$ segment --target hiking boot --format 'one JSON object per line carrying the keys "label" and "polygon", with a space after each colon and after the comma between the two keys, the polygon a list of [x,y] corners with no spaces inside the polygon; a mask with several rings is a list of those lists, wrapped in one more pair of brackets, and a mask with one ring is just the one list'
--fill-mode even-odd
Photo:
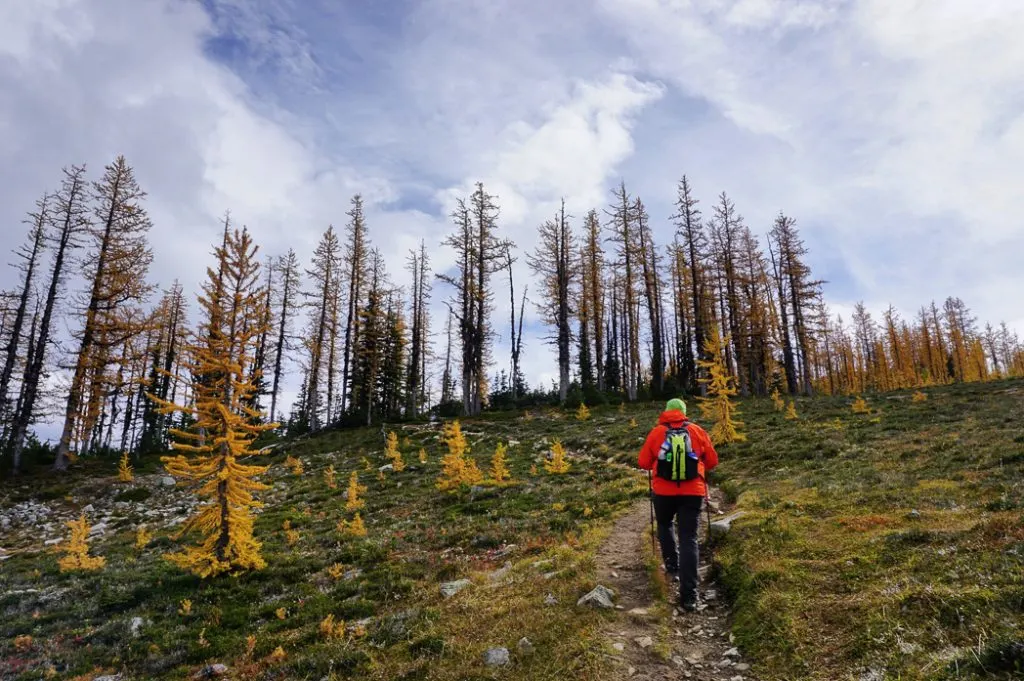
{"label": "hiking boot", "polygon": [[680,582],[679,572],[677,567],[667,566],[665,569],[666,574],[670,579],[670,581],[676,582]]}

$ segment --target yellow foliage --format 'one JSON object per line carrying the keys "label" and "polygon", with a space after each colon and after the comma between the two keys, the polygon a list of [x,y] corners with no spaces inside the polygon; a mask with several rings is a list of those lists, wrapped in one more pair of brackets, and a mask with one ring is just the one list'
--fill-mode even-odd
{"label": "yellow foliage", "polygon": [[585,517],[589,517],[592,515],[592,511],[591,507],[587,506],[585,506],[583,510],[583,516]]}
{"label": "yellow foliage", "polygon": [[276,663],[280,662],[286,659],[286,654],[282,646],[278,646],[268,657],[269,661]]}
{"label": "yellow foliage", "polygon": [[341,578],[344,574],[345,570],[345,566],[340,563],[335,563],[328,567],[327,570],[328,575],[330,575],[332,579],[337,580]]}
{"label": "yellow foliage", "polygon": [[302,461],[288,454],[285,461],[285,465],[289,467],[293,475],[300,476],[304,473],[304,467]]}
{"label": "yellow foliage", "polygon": [[704,340],[704,352],[707,359],[698,359],[698,365],[709,373],[699,380],[707,385],[708,397],[698,398],[703,414],[715,422],[710,434],[713,440],[720,443],[743,442],[746,438],[738,429],[744,425],[733,417],[739,413],[731,398],[737,393],[724,361],[722,346],[728,343],[728,339],[722,340],[717,325],[712,325],[711,334]]}
{"label": "yellow foliage", "polygon": [[783,411],[786,405],[785,401],[780,395],[778,389],[774,389],[771,394],[771,398],[776,411]]}
{"label": "yellow foliage", "polygon": [[393,430],[387,434],[385,456],[391,463],[395,472],[400,472],[405,469],[405,465],[401,453],[398,446],[398,438],[395,432]]}
{"label": "yellow foliage", "polygon": [[181,601],[178,610],[178,614],[182,616],[187,616],[191,614],[192,604],[191,600],[186,598]]}
{"label": "yellow foliage", "polygon": [[335,621],[334,614],[329,614],[320,622],[319,629],[322,636],[327,639],[343,638],[346,630],[346,625],[344,621]]}
{"label": "yellow foliage", "polygon": [[372,471],[373,467],[369,459],[364,456],[361,460],[364,470],[368,472]]}
{"label": "yellow foliage", "polygon": [[59,567],[61,572],[80,570],[97,570],[105,566],[105,558],[98,556],[88,556],[88,538],[90,527],[83,513],[78,519],[68,523],[71,533],[70,539],[60,548],[66,555],[59,560]]}
{"label": "yellow foliage", "polygon": [[275,610],[275,614],[278,619],[282,620],[286,619],[287,615],[287,611],[285,607],[280,607]]}
{"label": "yellow foliage", "polygon": [[915,391],[912,396],[912,402],[923,402],[928,400],[928,395],[920,391]]}
{"label": "yellow foliage", "polygon": [[871,411],[867,403],[862,396],[858,396],[852,405],[852,412],[856,414],[867,414]]}
{"label": "yellow foliage", "polygon": [[19,635],[14,638],[14,648],[19,652],[23,653],[27,651],[32,647],[33,639],[32,635]]}
{"label": "yellow foliage", "polygon": [[283,524],[283,528],[286,537],[286,541],[289,546],[292,546],[298,542],[300,536],[298,531],[292,528],[291,525],[290,520],[285,520]]}
{"label": "yellow foliage", "polygon": [[356,513],[354,517],[351,521],[340,520],[337,525],[337,530],[344,535],[351,537],[363,537],[367,536],[367,530],[360,514]]}
{"label": "yellow foliage", "polygon": [[591,415],[589,408],[585,405],[582,401],[576,413],[576,420],[580,421],[584,421],[589,419]]}
{"label": "yellow foliage", "polygon": [[126,450],[122,455],[119,461],[118,476],[119,481],[124,482],[131,482],[133,479],[133,469],[129,460],[128,452]]}
{"label": "yellow foliage", "polygon": [[552,504],[552,509],[556,512],[560,512],[565,510],[565,504],[560,502],[557,502]]}
{"label": "yellow foliage", "polygon": [[262,505],[253,496],[268,486],[256,480],[268,467],[241,463],[261,453],[252,446],[261,433],[277,428],[278,424],[262,422],[263,415],[252,407],[260,373],[252,369],[253,359],[267,325],[266,292],[259,285],[259,262],[250,236],[245,229],[225,235],[224,243],[216,248],[217,268],[210,268],[199,302],[206,315],[185,351],[192,383],[187,403],[181,406],[149,395],[162,413],[183,412],[191,418],[189,429],[170,429],[177,455],[161,458],[170,475],[194,482],[197,495],[206,500],[183,526],[183,532],[198,534],[202,539],[180,552],[166,556],[168,560],[202,578],[266,566],[253,533],[252,509]]}
{"label": "yellow foliage", "polygon": [[442,471],[436,483],[437,490],[448,491],[456,489],[463,485],[473,485],[478,483],[482,480],[483,476],[474,459],[469,456],[469,447],[461,428],[460,421],[456,420],[444,425],[443,436],[449,452],[441,459]]}
{"label": "yellow foliage", "polygon": [[326,486],[330,489],[337,489],[336,479],[335,481],[336,472],[333,465],[329,465],[324,471],[324,479]]}
{"label": "yellow foliage", "polygon": [[503,443],[499,443],[491,460],[491,477],[496,483],[501,483],[511,478],[511,473],[507,466],[506,459],[507,446]]}
{"label": "yellow foliage", "polygon": [[198,638],[197,643],[200,647],[205,648],[210,646],[209,641],[205,638],[205,634],[206,628],[205,627],[201,629]]}
{"label": "yellow foliage", "polygon": [[544,467],[547,472],[551,474],[564,474],[568,472],[571,466],[566,457],[566,452],[560,440],[556,440],[551,449],[552,457],[544,462]]}
{"label": "yellow foliage", "polygon": [[364,486],[359,484],[358,479],[358,473],[354,470],[350,476],[348,487],[348,497],[345,508],[349,512],[357,511],[365,507],[365,501],[359,496],[368,489]]}
{"label": "yellow foliage", "polygon": [[538,469],[536,465],[537,464],[532,464],[529,470],[531,475],[536,476],[538,473]]}
{"label": "yellow foliage", "polygon": [[257,640],[256,636],[252,634],[248,634],[246,638],[246,650],[245,657],[252,658],[255,651]]}
{"label": "yellow foliage", "polygon": [[794,420],[798,418],[798,415],[796,409],[795,401],[790,400],[785,413],[784,418],[788,420]]}
{"label": "yellow foliage", "polygon": [[532,421],[534,417],[533,416],[532,412],[528,410],[524,410],[524,414],[523,417],[525,421]]}
{"label": "yellow foliage", "polygon": [[638,423],[637,423],[636,419],[631,417],[631,418],[629,422],[629,427],[630,429],[634,429],[638,427]]}
{"label": "yellow foliage", "polygon": [[619,414],[624,414],[625,412],[625,406],[624,402],[620,402],[620,403],[617,410]]}
{"label": "yellow foliage", "polygon": [[141,526],[137,529],[135,543],[136,548],[141,549],[148,545],[148,544],[152,539],[152,535],[145,526]]}
{"label": "yellow foliage", "polygon": [[422,464],[426,464],[428,460],[426,451],[422,447],[419,451],[419,462]]}

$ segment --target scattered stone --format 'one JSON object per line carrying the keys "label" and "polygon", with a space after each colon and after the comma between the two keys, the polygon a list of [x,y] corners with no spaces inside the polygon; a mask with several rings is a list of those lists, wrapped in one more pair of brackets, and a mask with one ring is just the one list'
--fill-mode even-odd
{"label": "scattered stone", "polygon": [[648,617],[649,613],[648,609],[644,608],[637,607],[629,610],[627,614],[638,617]]}
{"label": "scattered stone", "polygon": [[555,571],[549,572],[542,575],[543,579],[548,580],[552,579],[560,574],[561,571]]}
{"label": "scattered stone", "polygon": [[488,577],[489,581],[496,582],[502,580],[512,569],[512,562],[506,562],[502,567],[489,574]]}
{"label": "scattered stone", "polygon": [[908,514],[908,518],[913,519],[919,519],[921,516],[920,512],[916,509],[912,509]]}
{"label": "scattered stone", "polygon": [[602,585],[597,585],[593,590],[579,599],[576,606],[587,605],[609,609],[614,607],[612,600],[615,596],[615,592]]}
{"label": "scattered stone", "polygon": [[92,681],[121,681],[123,675],[119,674],[113,675],[106,675],[95,677]]}
{"label": "scattered stone", "polygon": [[729,658],[740,658],[740,653],[737,648],[734,647],[729,649],[724,653],[724,657]]}
{"label": "scattered stone", "polygon": [[208,679],[222,676],[227,673],[228,669],[226,665],[220,663],[216,663],[204,667],[191,678],[197,679]]}
{"label": "scattered stone", "polygon": [[534,652],[535,648],[532,644],[527,637],[522,637],[517,644],[517,648],[518,652],[524,655],[529,655]]}
{"label": "scattered stone", "polygon": [[160,476],[157,480],[157,486],[174,487],[176,484],[176,479],[171,476]]}
{"label": "scattered stone", "polygon": [[730,531],[732,522],[746,514],[742,511],[739,511],[730,515],[715,521],[711,523],[710,529],[712,538],[720,538],[725,536]]}
{"label": "scattered stone", "polygon": [[859,677],[859,681],[884,681],[885,675],[883,671],[875,669],[866,669]]}
{"label": "scattered stone", "polygon": [[550,606],[557,605],[559,600],[550,593],[546,595],[544,602],[546,606]]}
{"label": "scattered stone", "polygon": [[62,541],[62,538],[55,538],[53,539],[48,539],[44,541],[44,545],[46,546],[50,546],[58,544]]}
{"label": "scattered stone", "polygon": [[647,649],[653,645],[653,641],[650,636],[636,637],[633,641],[642,649]]}
{"label": "scattered stone", "polygon": [[681,667],[684,665],[684,660],[681,658],[677,656],[673,656],[672,655],[671,660],[676,666]]}
{"label": "scattered stone", "polygon": [[379,472],[393,472],[394,470],[394,465],[392,464],[387,464],[380,466],[378,469]]}
{"label": "scattered stone", "polygon": [[489,649],[485,652],[484,659],[485,663],[489,666],[507,666],[510,662],[510,655],[508,649],[503,647],[499,647]]}
{"label": "scattered stone", "polygon": [[137,638],[140,634],[141,627],[144,625],[144,621],[142,617],[137,616],[132,618],[129,624],[129,630],[132,636]]}
{"label": "scattered stone", "polygon": [[627,674],[630,678],[631,677],[635,674],[637,670],[634,667],[630,666],[627,670]]}
{"label": "scattered stone", "polygon": [[471,583],[469,579],[461,579],[456,581],[446,582],[441,584],[440,589],[442,596],[447,599],[452,597],[470,585]]}
{"label": "scattered stone", "polygon": [[617,651],[622,653],[625,649],[625,644],[621,642],[617,642],[612,644],[612,648]]}
{"label": "scattered stone", "polygon": [[746,663],[737,663],[733,668],[737,671],[742,672],[749,671],[750,665]]}
{"label": "scattered stone", "polygon": [[744,681],[744,677],[740,675],[737,675],[730,678],[730,681]]}
{"label": "scattered stone", "polygon": [[83,508],[82,512],[86,514],[93,513],[94,511],[94,506],[91,504],[89,504]]}

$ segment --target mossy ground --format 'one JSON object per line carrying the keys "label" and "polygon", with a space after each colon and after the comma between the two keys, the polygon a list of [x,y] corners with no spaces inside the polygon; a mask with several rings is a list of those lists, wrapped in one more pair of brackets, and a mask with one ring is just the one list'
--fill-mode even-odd
{"label": "mossy ground", "polygon": [[789,422],[766,401],[744,404],[748,441],[727,450],[719,479],[745,512],[720,555],[725,582],[736,600],[734,629],[739,645],[761,663],[754,669],[765,679],[844,679],[866,674],[877,679],[1019,678],[1024,669],[1024,423],[1024,382],[1017,380],[926,389],[928,401],[913,402],[911,391],[868,397],[871,414],[853,414],[853,397],[797,400],[799,419]]}
{"label": "mossy ground", "polygon": [[[49,676],[92,678],[94,674],[122,672],[127,679],[188,677],[207,663],[227,663],[233,678],[524,679],[598,678],[602,664],[591,642],[604,615],[575,607],[576,599],[594,585],[593,555],[609,518],[645,492],[646,481],[628,466],[606,460],[614,453],[625,462],[639,433],[611,408],[587,422],[577,422],[569,411],[502,414],[463,422],[477,464],[486,472],[497,442],[514,441],[506,457],[514,479],[506,484],[443,493],[434,489],[445,444],[439,440],[440,425],[396,426],[406,467],[401,473],[377,473],[384,463],[384,438],[379,428],[333,432],[281,445],[260,459],[272,464],[255,528],[268,566],[261,571],[200,581],[162,559],[178,545],[165,530],[141,551],[135,547],[135,527],[129,521],[92,543],[91,551],[108,559],[102,572],[60,574],[54,551],[17,553],[0,567],[0,678],[24,679]],[[62,478],[32,477],[5,489],[6,502],[42,495],[55,504],[85,505],[98,494],[123,495],[124,491],[96,461]],[[345,538],[335,529],[338,520],[351,518],[342,495],[353,469],[365,487],[367,538]],[[566,475],[548,475],[541,464],[556,433],[569,449],[572,468]],[[506,646],[513,654],[512,666],[498,670],[483,665],[485,649]],[[350,625],[343,640],[322,635],[319,624],[329,614]],[[466,577],[475,584],[449,600],[441,598],[439,583]],[[283,463],[288,454],[303,460],[305,472],[297,477]],[[493,581],[486,576],[508,560],[514,564],[505,579]],[[519,655],[515,644],[524,635],[534,644],[535,653]],[[329,464],[335,467],[337,489],[328,489],[322,473]],[[291,546],[282,527],[286,519],[299,537]],[[133,617],[145,620],[137,638],[128,631]],[[267,659],[279,645],[286,653],[284,660]],[[192,601],[189,614],[179,613],[183,599]],[[247,636],[255,636],[255,648],[247,655]],[[428,463],[417,460],[420,447],[427,451]],[[549,593],[559,600],[557,606],[543,603]],[[37,494],[52,484],[60,493]],[[79,485],[93,492],[76,498]],[[365,633],[353,631],[360,620]]]}
{"label": "mossy ground", "polygon": [[[578,422],[572,409],[495,414],[463,422],[475,459],[485,473],[497,442],[508,442],[513,483],[444,495],[434,488],[444,450],[439,425],[396,426],[407,468],[378,478],[385,440],[380,428],[333,432],[281,445],[263,459],[273,464],[256,529],[268,567],[258,572],[203,581],[182,572],[161,557],[177,545],[164,531],[145,549],[136,550],[130,521],[93,543],[93,551],[108,558],[104,571],[79,575],[59,573],[54,552],[18,553],[0,565],[0,678],[89,677],[121,671],[125,679],[186,678],[208,663],[227,663],[232,678],[501,679],[605,679],[610,672],[602,657],[601,622],[615,614],[575,608],[575,600],[594,585],[594,553],[614,516],[646,493],[646,479],[634,470],[635,454],[660,405],[592,408],[592,419]],[[798,400],[798,420],[787,420],[766,400],[741,403],[748,442],[720,448],[723,463],[715,479],[746,513],[715,555],[735,609],[735,637],[762,679],[871,679],[1016,678],[1024,651],[1024,406],[1024,381],[930,388],[926,402],[912,402],[910,392],[868,397],[871,414],[853,414],[851,397]],[[5,485],[3,504],[28,497],[82,507],[94,496],[124,494],[112,462],[85,463],[65,478],[33,477]],[[352,469],[366,487],[366,539],[344,538],[334,527],[346,514],[342,494]],[[574,467],[563,477],[545,474],[542,459],[557,436],[567,447]],[[327,640],[318,626],[329,613],[351,625],[365,619],[365,634]],[[484,666],[483,652],[494,645],[512,650],[512,665],[501,669]],[[468,577],[474,584],[448,601],[439,595],[439,582]],[[283,462],[288,454],[304,461],[305,474],[293,476]],[[327,489],[321,473],[330,464],[336,469],[337,490]],[[531,655],[518,654],[515,643],[525,635],[535,646]],[[505,579],[487,578],[508,559],[514,565]],[[138,638],[128,631],[133,616],[145,619]],[[283,521],[299,532],[296,544],[288,545]],[[191,599],[191,613],[179,614],[181,600]],[[428,452],[428,464],[417,462],[420,446]],[[279,645],[286,658],[267,659]],[[559,604],[543,604],[549,593]]]}

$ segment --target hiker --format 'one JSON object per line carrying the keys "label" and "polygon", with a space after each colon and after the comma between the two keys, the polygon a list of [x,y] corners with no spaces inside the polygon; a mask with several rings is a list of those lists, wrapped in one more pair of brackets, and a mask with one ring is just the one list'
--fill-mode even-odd
{"label": "hiker", "polygon": [[[698,567],[699,553],[697,532],[702,503],[707,496],[706,473],[718,466],[718,456],[706,431],[686,418],[686,402],[677,398],[668,401],[655,426],[648,435],[638,458],[639,466],[653,473],[651,489],[658,536],[666,571],[680,581],[679,603],[685,611],[692,612],[697,606]],[[674,518],[678,527],[678,545],[672,530]]]}

